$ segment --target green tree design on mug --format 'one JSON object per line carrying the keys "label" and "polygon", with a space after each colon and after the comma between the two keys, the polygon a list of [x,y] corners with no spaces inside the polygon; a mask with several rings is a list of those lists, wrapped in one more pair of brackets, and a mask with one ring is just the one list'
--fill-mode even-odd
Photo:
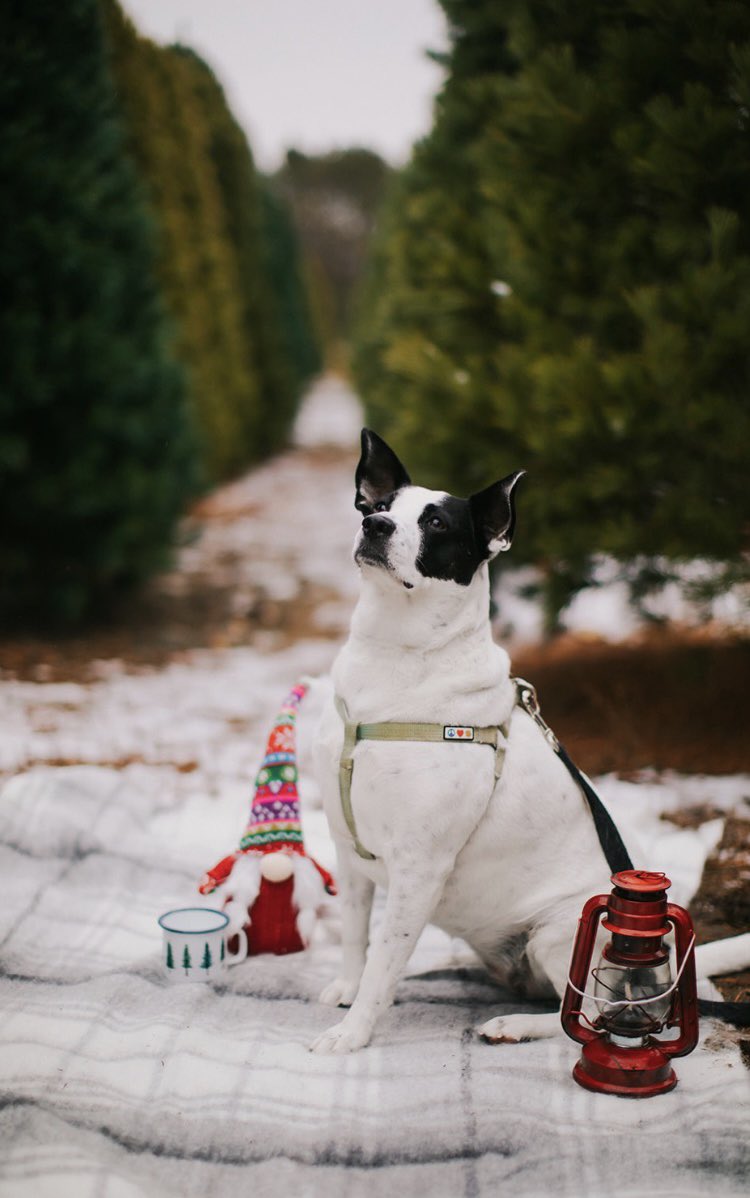
{"label": "green tree design on mug", "polygon": [[186,974],[189,973],[192,964],[189,949],[187,945],[184,946],[183,956],[182,963],[185,970]]}
{"label": "green tree design on mug", "polygon": [[167,951],[166,964],[167,968],[172,969],[174,968],[174,960],[171,942],[168,942],[167,947]]}
{"label": "green tree design on mug", "polygon": [[204,952],[201,964],[201,968],[207,971],[211,968],[212,963],[212,957],[208,943],[206,942],[204,946]]}

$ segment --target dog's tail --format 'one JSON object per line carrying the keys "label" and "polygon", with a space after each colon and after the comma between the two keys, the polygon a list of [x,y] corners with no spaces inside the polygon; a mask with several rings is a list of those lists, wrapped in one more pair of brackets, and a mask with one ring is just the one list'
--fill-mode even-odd
{"label": "dog's tail", "polygon": [[[695,949],[696,976],[700,980],[737,972],[750,968],[750,932],[700,945]],[[750,1002],[716,1002],[700,999],[699,1004],[699,1012],[703,1015],[716,1017],[740,1027],[750,1026]]]}
{"label": "dog's tail", "polygon": [[700,944],[695,951],[695,973],[698,978],[714,978],[723,973],[737,973],[742,969],[750,969],[750,932],[744,932],[739,936],[730,936],[725,940],[713,940],[708,944]]}

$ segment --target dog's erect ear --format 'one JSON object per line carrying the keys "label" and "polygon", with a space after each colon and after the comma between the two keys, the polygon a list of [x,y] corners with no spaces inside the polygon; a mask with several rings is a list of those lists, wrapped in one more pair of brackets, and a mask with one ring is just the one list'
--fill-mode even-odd
{"label": "dog's erect ear", "polygon": [[489,557],[510,548],[515,527],[514,489],[519,481],[527,471],[521,470],[511,474],[487,488],[470,497],[472,517],[478,537],[486,545]]}
{"label": "dog's erect ear", "polygon": [[355,507],[365,514],[370,513],[377,503],[387,499],[401,488],[410,484],[410,477],[393,451],[377,434],[368,429],[363,429],[361,435],[361,456],[355,475],[356,490]]}

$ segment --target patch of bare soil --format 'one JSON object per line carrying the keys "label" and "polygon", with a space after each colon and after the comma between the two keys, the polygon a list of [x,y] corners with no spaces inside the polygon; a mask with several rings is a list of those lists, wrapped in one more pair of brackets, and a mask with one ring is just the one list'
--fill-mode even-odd
{"label": "patch of bare soil", "polygon": [[[721,938],[750,930],[750,820],[728,817],[720,845],[706,862],[700,887],[691,904],[691,912],[695,925],[698,943]],[[750,970],[717,980],[717,986],[728,1001],[750,1002]],[[744,1037],[746,1042],[745,1062],[750,1065],[750,1031]]]}
{"label": "patch of bare soil", "polygon": [[750,725],[750,639],[702,634],[674,629],[655,631],[628,642],[613,644],[589,638],[562,636],[549,643],[522,651],[513,656],[513,672],[534,682],[544,715],[578,765],[590,774],[614,771],[626,777],[644,768],[671,769],[688,773],[731,774],[750,771],[750,740],[745,731]]}
{"label": "patch of bare soil", "polygon": [[238,613],[230,592],[205,577],[197,577],[189,592],[171,595],[161,590],[158,580],[131,599],[128,605],[106,622],[80,635],[28,636],[0,640],[0,677],[45,682],[88,682],[96,676],[100,663],[117,659],[127,668],[162,667],[171,662],[183,660],[188,651],[205,648],[215,650],[253,643],[261,633],[269,636],[268,648],[278,650],[304,637],[329,639],[338,632],[316,624],[314,614],[324,604],[339,600],[338,591],[310,583],[303,593],[287,600],[266,595],[261,588]]}

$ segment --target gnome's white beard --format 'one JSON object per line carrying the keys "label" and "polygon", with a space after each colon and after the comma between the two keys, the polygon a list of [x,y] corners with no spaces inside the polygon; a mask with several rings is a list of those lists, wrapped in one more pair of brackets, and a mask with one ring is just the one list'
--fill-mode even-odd
{"label": "gnome's white beard", "polygon": [[[260,867],[260,858],[246,855],[240,857],[235,863],[229,876],[216,890],[212,896],[223,909],[229,920],[226,932],[227,936],[236,935],[249,921],[249,909],[255,901],[259,892],[261,880]],[[226,900],[231,896],[231,901]]]}
{"label": "gnome's white beard", "polygon": [[310,942],[321,905],[325,902],[326,894],[324,883],[318,870],[310,859],[306,857],[295,858],[294,902],[298,909],[297,920],[298,931],[306,945]]}
{"label": "gnome's white beard", "polygon": [[[229,876],[215,891],[212,897],[230,919],[226,931],[228,937],[239,933],[250,921],[249,911],[258,895],[261,882],[261,856],[244,854],[236,861]],[[317,917],[318,909],[325,900],[326,894],[322,877],[313,863],[306,857],[290,854],[294,869],[293,903],[297,910],[297,925],[300,936],[307,944],[311,938]]]}

